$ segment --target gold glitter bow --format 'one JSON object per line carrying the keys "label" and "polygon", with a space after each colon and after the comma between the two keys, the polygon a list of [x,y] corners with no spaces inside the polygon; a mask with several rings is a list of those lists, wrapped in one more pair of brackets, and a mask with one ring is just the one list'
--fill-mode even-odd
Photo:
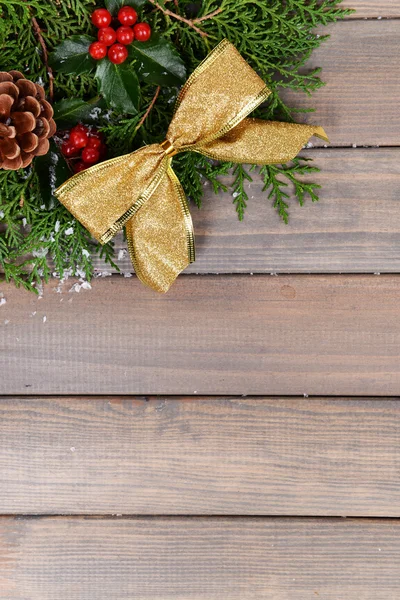
{"label": "gold glitter bow", "polygon": [[136,274],[143,282],[158,291],[166,292],[176,278],[195,258],[193,226],[184,192],[171,166],[173,156],[179,152],[194,151],[213,159],[252,164],[281,164],[292,160],[312,135],[328,140],[322,127],[259,120],[245,117],[269,96],[270,91],[262,80],[246,62],[232,44],[225,39],[208,56],[191,75],[179,94],[174,115],[163,143],[146,146],[132,153],[102,163],[73,176],[56,191],[56,196],[99,242],[106,243],[125,225],[129,251]]}

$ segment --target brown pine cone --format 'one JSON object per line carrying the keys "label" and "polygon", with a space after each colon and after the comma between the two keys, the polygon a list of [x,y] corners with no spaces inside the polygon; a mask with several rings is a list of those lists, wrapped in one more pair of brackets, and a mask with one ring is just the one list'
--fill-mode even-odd
{"label": "brown pine cone", "polygon": [[45,99],[45,93],[43,87],[26,79],[22,73],[14,70],[9,72],[0,72],[0,168],[7,170],[15,170],[29,165],[35,156],[47,154],[49,148],[49,138],[53,136],[56,130],[52,106]]}

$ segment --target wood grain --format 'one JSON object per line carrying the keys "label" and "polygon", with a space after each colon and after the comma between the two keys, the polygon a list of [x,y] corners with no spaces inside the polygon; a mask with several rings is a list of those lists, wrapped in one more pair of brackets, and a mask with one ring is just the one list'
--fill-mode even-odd
{"label": "wood grain", "polygon": [[7,303],[1,307],[0,336],[0,372],[4,374],[0,382],[0,394],[186,394],[335,395],[397,396],[400,388],[400,328],[398,301],[400,278],[396,276],[267,276],[181,277],[167,295],[159,295],[145,287],[134,278],[128,281],[118,276],[95,281],[91,292],[56,294],[56,284],[48,285],[43,300],[10,286],[3,286]]}
{"label": "wood grain", "polygon": [[0,402],[0,479],[3,483],[0,504],[0,514],[62,514],[213,515],[400,516],[400,485],[398,475],[400,467],[400,401],[387,399],[342,399],[198,398],[124,398],[3,398]]}
{"label": "wood grain", "polygon": [[353,18],[357,19],[364,18],[376,18],[380,17],[385,18],[396,18],[400,17],[400,6],[398,0],[344,0],[341,6],[344,8],[351,8],[356,10],[356,13],[346,18]]}
{"label": "wood grain", "polygon": [[[322,44],[320,48],[314,51],[303,72],[308,72],[311,68],[322,67],[322,79],[328,84],[319,90],[310,98],[302,94],[285,92],[283,95],[290,105],[299,108],[316,107],[316,112],[306,118],[307,122],[323,125],[327,132],[333,146],[371,145],[390,146],[399,146],[400,132],[400,121],[398,117],[398,100],[400,93],[400,63],[397,59],[400,52],[400,20],[350,20],[331,25],[320,30],[321,34],[330,34],[331,38]],[[317,141],[315,145],[324,145],[323,141]],[[299,121],[304,119],[299,115]]]}
{"label": "wood grain", "polygon": [[[400,272],[400,213],[398,206],[400,183],[400,149],[369,149],[308,150],[305,154],[313,159],[323,172],[309,179],[322,185],[319,204],[308,201],[302,208],[292,199],[289,224],[285,225],[276,213],[262,188],[262,178],[253,173],[253,182],[247,185],[249,201],[244,221],[240,223],[232,204],[232,197],[228,192],[217,195],[206,185],[202,210],[191,207],[195,230],[197,251],[196,262],[184,273],[255,273],[346,272],[351,273]],[[124,273],[132,272],[133,268],[121,235],[116,240],[116,262]],[[94,259],[95,268],[101,271],[113,271],[102,260]],[[227,185],[233,179],[227,177],[223,179]]]}
{"label": "wood grain", "polygon": [[2,551],[0,598],[10,600],[77,600],[93,598],[97,600],[127,600],[133,598],[160,600],[190,599],[197,600],[303,600],[307,598],[381,600],[399,597],[400,590],[400,522],[388,520],[232,519],[196,519],[180,518],[158,519],[124,519],[118,520],[63,518],[14,519],[4,518],[0,520],[0,535]]}

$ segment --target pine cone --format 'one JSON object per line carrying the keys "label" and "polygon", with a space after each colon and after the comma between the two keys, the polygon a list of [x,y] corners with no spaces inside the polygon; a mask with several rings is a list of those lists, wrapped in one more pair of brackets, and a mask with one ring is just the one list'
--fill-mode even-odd
{"label": "pine cone", "polygon": [[0,168],[7,170],[15,170],[30,164],[35,156],[47,154],[49,147],[49,139],[56,132],[56,125],[53,119],[53,110],[51,104],[45,100],[45,93],[43,87],[26,79],[22,73],[14,70],[9,72],[0,72]]}

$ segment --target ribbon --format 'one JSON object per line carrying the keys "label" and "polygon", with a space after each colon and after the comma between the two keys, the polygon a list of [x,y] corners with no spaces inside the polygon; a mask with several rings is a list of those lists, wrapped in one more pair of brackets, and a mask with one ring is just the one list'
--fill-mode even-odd
{"label": "ribbon", "polygon": [[57,189],[56,196],[99,242],[105,244],[125,225],[129,252],[136,273],[140,280],[157,291],[166,292],[181,271],[195,260],[194,232],[185,194],[172,168],[172,157],[179,152],[194,151],[216,160],[255,164],[283,164],[293,159],[313,134],[328,141],[324,131],[321,127],[246,118],[256,107],[266,100],[271,92],[230,42],[223,40],[208,56],[191,75],[179,94],[174,115],[163,143],[146,146],[132,153],[103,162],[75,175]]}

